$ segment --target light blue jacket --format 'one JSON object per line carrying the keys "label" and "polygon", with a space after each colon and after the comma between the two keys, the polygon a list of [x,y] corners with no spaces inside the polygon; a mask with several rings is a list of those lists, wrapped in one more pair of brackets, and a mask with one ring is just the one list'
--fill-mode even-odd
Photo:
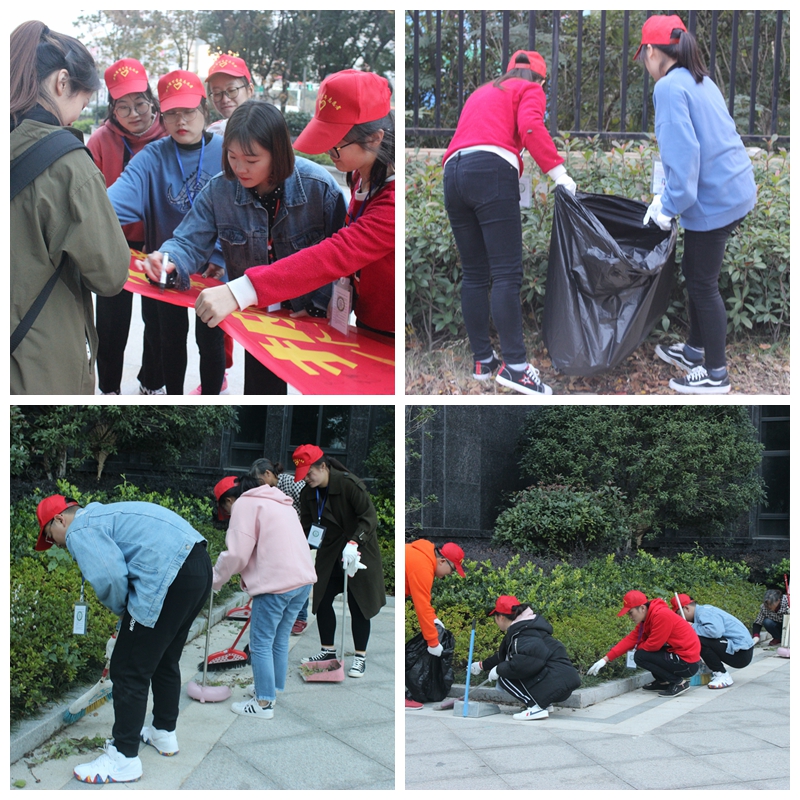
{"label": "light blue jacket", "polygon": [[680,222],[686,230],[706,231],[723,227],[745,216],[755,206],[756,190],[752,165],[720,91],[710,78],[705,77],[699,85],[686,68],[679,67],[671,70],[655,84],[653,98],[655,109],[655,130],[666,178],[666,187],[662,194],[663,212],[672,216],[680,215]]}
{"label": "light blue jacket", "polygon": [[135,621],[146,627],[153,628],[159,616],[168,590],[195,544],[206,540],[177,514],[156,504],[141,502],[122,502],[110,504],[92,503],[77,512],[67,530],[66,546],[78,565],[84,578],[92,585],[100,601],[117,615],[122,615],[126,608]]}
{"label": "light blue jacket", "polygon": [[[188,288],[190,274],[199,270],[210,258],[218,237],[227,269],[227,281],[241,277],[248,268],[269,263],[268,243],[270,234],[267,212],[253,194],[235,180],[229,180],[221,173],[211,179],[196,198],[193,208],[188,212],[169,240],[160,243],[158,250],[169,253],[178,273],[178,289]],[[284,190],[272,232],[275,255],[279,259],[316,244],[330,236],[345,224],[346,206],[342,190],[327,170],[311,161],[297,156],[293,173],[284,181]],[[326,308],[331,294],[330,284],[321,289],[292,301],[294,310],[301,310],[309,301],[321,308]]]}
{"label": "light blue jacket", "polygon": [[726,652],[730,654],[742,650],[750,649],[754,643],[751,634],[742,622],[729,613],[711,605],[704,605],[696,604],[693,626],[698,636],[715,639],[727,638]]}

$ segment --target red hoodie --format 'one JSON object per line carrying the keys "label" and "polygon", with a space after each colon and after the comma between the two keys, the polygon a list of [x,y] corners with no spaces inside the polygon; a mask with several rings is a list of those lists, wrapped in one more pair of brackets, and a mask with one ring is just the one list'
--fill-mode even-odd
{"label": "red hoodie", "polygon": [[[123,171],[124,156],[126,151],[125,142],[129,145],[134,156],[147,144],[165,137],[167,133],[158,114],[148,130],[139,136],[130,135],[109,119],[92,134],[87,143],[87,147],[91,151],[96,165],[102,172],[108,188],[114,183]],[[125,237],[129,242],[141,242],[145,239],[143,223],[137,222],[122,226]]]}

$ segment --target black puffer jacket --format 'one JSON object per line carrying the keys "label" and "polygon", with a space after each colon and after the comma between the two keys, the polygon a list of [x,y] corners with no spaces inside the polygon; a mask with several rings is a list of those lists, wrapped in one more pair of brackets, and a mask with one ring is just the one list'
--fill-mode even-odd
{"label": "black puffer jacket", "polygon": [[488,671],[497,666],[498,677],[522,683],[541,707],[545,708],[551,703],[566,700],[581,683],[580,676],[568,656],[564,645],[552,636],[552,626],[543,618],[537,615],[534,619],[525,619],[513,623],[506,633],[498,652],[482,662],[483,670]]}

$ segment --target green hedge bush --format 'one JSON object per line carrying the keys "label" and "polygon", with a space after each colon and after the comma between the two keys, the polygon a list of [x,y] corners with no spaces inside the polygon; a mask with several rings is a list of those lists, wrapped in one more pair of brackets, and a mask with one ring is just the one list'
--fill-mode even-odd
{"label": "green hedge bush", "polygon": [[[785,149],[773,150],[771,141],[764,152],[752,159],[758,192],[757,207],[747,216],[739,232],[728,242],[719,287],[728,310],[728,333],[739,334],[754,332],[775,342],[788,335],[790,243],[789,239],[790,155]],[[458,254],[444,207],[441,164],[424,161],[412,155],[406,161],[406,322],[410,331],[430,348],[437,341],[465,335],[460,307],[461,272]],[[556,142],[580,191],[619,195],[649,202],[652,159],[658,152],[653,142],[616,142],[606,151],[598,141],[567,138]],[[522,209],[523,249],[523,281],[521,295],[531,325],[537,330],[543,309],[552,222],[553,184],[527,159],[526,173],[533,174],[534,188],[531,208]],[[688,325],[682,274],[678,276],[668,310],[658,325],[663,332]],[[680,261],[683,239],[680,235],[677,257]]]}

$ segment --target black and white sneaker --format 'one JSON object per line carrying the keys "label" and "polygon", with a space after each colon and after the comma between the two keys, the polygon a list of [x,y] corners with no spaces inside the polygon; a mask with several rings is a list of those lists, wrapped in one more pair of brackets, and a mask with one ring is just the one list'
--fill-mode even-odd
{"label": "black and white sneaker", "polygon": [[655,680],[651,682],[642,686],[641,688],[646,691],[661,691],[667,689],[670,685],[668,682]]}
{"label": "black and white sneaker", "polygon": [[669,387],[677,392],[685,394],[724,394],[729,392],[731,387],[727,371],[722,378],[716,379],[711,377],[704,366],[700,365],[694,368],[683,377],[669,380]]}
{"label": "black and white sneaker", "polygon": [[541,381],[539,377],[539,371],[530,364],[528,364],[525,370],[520,371],[512,369],[503,363],[495,379],[500,384],[521,393],[533,395],[553,395],[552,389]]}
{"label": "black and white sneaker", "polygon": [[688,690],[690,685],[688,681],[683,681],[679,683],[670,685],[665,689],[659,693],[659,696],[671,698],[679,695]]}
{"label": "black and white sneaker", "polygon": [[301,663],[318,662],[327,660],[336,659],[336,650],[330,650],[322,647],[321,651],[313,656],[301,659]]}
{"label": "black and white sneaker", "polygon": [[495,351],[493,351],[491,361],[488,362],[474,361],[474,370],[472,375],[473,379],[481,381],[489,380],[494,372],[496,370],[500,367],[502,363]]}
{"label": "black and white sneaker", "polygon": [[355,655],[352,665],[348,673],[348,677],[355,678],[363,677],[365,673],[366,663],[365,656]]}
{"label": "black and white sneaker", "polygon": [[[680,343],[664,347],[660,345],[656,345],[655,350],[656,354],[664,361],[688,372],[703,363],[703,359],[696,361],[687,358],[684,352],[685,344]],[[705,352],[701,349],[700,352]]]}

